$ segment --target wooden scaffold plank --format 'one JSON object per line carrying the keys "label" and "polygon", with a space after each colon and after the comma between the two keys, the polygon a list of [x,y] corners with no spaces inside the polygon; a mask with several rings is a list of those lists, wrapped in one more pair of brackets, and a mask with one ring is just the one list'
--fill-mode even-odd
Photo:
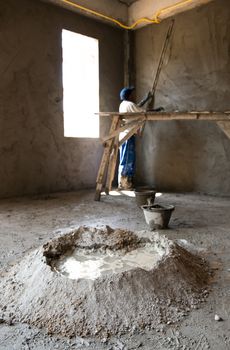
{"label": "wooden scaffold plank", "polygon": [[[150,112],[120,113],[118,114],[122,117],[124,117],[128,120],[129,119],[131,120],[136,117],[141,117],[145,118],[146,121],[152,121],[183,120],[187,121],[186,120],[190,121],[191,120],[195,120],[200,121],[198,120],[211,121],[224,121],[229,122],[230,120],[230,111],[218,112],[201,111],[181,112],[152,112],[148,111]],[[115,114],[115,112],[101,112],[103,113],[99,113],[99,115],[103,116],[108,117]]]}

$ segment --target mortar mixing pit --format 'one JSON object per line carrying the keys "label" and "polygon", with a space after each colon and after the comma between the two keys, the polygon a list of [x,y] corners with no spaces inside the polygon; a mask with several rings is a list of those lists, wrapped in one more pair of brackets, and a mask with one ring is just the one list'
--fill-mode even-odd
{"label": "mortar mixing pit", "polygon": [[80,241],[85,239],[85,235],[89,235],[89,228],[85,228],[84,234],[76,240],[74,246],[70,248],[67,244],[67,252],[63,246],[63,253],[60,257],[51,259],[49,262],[53,270],[68,278],[77,280],[82,278],[87,279],[94,280],[100,277],[123,272],[138,268],[150,271],[162,256],[164,250],[146,239],[141,239],[129,232],[129,238],[125,234],[122,238],[122,232],[116,231],[117,236],[117,240],[113,237],[102,243],[98,244],[98,239],[101,235],[102,241],[105,239],[105,231],[95,230],[94,235],[90,237],[92,240],[89,247],[82,247]]}
{"label": "mortar mixing pit", "polygon": [[4,311],[3,320],[11,315],[15,322],[23,322],[47,329],[50,334],[60,334],[66,336],[108,336],[131,331],[134,327],[138,330],[160,327],[162,323],[174,323],[180,321],[188,311],[205,300],[209,275],[207,267],[201,258],[191,253],[174,242],[155,232],[147,231],[132,232],[128,230],[114,229],[109,227],[95,228],[82,226],[75,230],[54,239],[24,257],[21,262],[13,267],[0,283],[0,303]]}

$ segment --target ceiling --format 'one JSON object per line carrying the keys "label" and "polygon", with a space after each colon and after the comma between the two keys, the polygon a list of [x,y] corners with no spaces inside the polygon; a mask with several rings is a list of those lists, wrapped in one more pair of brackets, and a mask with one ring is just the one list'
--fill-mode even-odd
{"label": "ceiling", "polygon": [[116,0],[114,1],[118,1],[118,2],[126,4],[128,6],[132,5],[134,2],[139,1],[141,0]]}
{"label": "ceiling", "polygon": [[83,15],[96,17],[100,20],[105,21],[110,24],[122,27],[124,29],[136,29],[150,23],[157,23],[169,17],[174,16],[177,14],[191,9],[205,4],[214,0],[139,0],[93,0],[40,0],[43,1],[53,3],[73,11],[82,13]]}

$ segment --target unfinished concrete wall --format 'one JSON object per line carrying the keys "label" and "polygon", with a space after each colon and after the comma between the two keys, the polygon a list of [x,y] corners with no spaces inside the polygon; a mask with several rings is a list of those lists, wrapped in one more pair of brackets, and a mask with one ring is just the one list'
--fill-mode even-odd
{"label": "unfinished concrete wall", "polygon": [[93,20],[50,5],[33,0],[0,0],[0,44],[1,48],[0,63],[1,80],[0,87],[0,197],[64,190],[70,190],[95,186],[95,181],[102,152],[102,147],[99,139],[87,139],[65,138],[63,130],[62,81],[62,58],[61,33],[63,28],[84,34],[99,39],[100,51],[100,110],[117,110],[119,102],[118,93],[123,83],[123,31],[105,25]]}
{"label": "unfinished concrete wall", "polygon": [[[156,93],[156,106],[162,106],[168,111],[178,110],[182,111],[201,110],[230,110],[230,13],[229,0],[218,0],[202,7],[177,16],[176,17],[174,36],[163,67]],[[163,122],[149,122],[146,126],[144,134],[138,145],[137,178],[139,182],[155,185],[158,189],[176,191],[198,191],[216,194],[230,195],[230,139],[212,122],[196,121],[192,122],[182,121],[167,121]],[[170,21],[168,20],[158,25],[149,26],[135,32],[135,38],[137,97],[139,98],[151,88],[159,57]]]}

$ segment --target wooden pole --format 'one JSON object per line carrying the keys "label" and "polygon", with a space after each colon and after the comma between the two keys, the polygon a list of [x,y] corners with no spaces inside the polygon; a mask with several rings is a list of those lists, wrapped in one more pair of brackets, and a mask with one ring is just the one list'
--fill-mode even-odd
{"label": "wooden pole", "polygon": [[[105,177],[108,166],[110,156],[111,152],[114,142],[114,138],[106,142],[101,162],[98,173],[96,182],[96,186],[95,201],[100,201],[101,194],[103,186],[103,182]],[[119,115],[114,115],[112,121],[110,131],[111,132],[112,132],[118,127],[120,118]]]}
{"label": "wooden pole", "polygon": [[107,195],[111,191],[113,179],[114,179],[116,167],[117,160],[119,148],[118,141],[119,141],[119,137],[118,136],[114,138],[114,143],[110,157],[108,169],[106,184],[105,188],[105,192]]}
{"label": "wooden pole", "polygon": [[162,50],[159,61],[155,77],[152,88],[151,93],[152,91],[152,97],[150,101],[149,101],[147,105],[147,109],[151,109],[154,107],[155,97],[155,93],[156,89],[159,79],[161,71],[166,53],[170,40],[172,35],[174,24],[174,19],[173,19],[168,29],[167,33]]}
{"label": "wooden pole", "polygon": [[144,125],[145,121],[141,121],[143,122],[139,123],[132,128],[127,134],[126,136],[119,141],[119,147],[127,140],[131,137],[136,133],[137,133],[138,129],[139,129]]}
{"label": "wooden pole", "polygon": [[117,136],[122,132],[137,125],[141,125],[140,126],[144,123],[142,122],[146,119],[143,117],[139,117],[138,119],[134,121],[132,120],[131,122],[127,123],[123,126],[115,130],[109,134],[109,135],[102,138],[102,142],[104,142]]}

